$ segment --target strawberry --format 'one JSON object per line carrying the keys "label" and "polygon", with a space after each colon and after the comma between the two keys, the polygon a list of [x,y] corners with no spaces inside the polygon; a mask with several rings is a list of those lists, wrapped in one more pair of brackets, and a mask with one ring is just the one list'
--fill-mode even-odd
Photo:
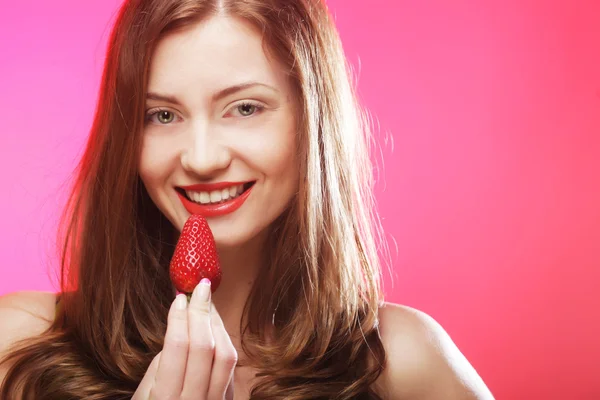
{"label": "strawberry", "polygon": [[178,241],[172,258],[170,264],[170,277],[177,290],[190,296],[194,289],[203,278],[208,278],[211,282],[211,288],[213,292],[217,289],[220,283],[222,275],[215,242],[213,235],[205,218],[198,214],[192,214],[185,223]]}

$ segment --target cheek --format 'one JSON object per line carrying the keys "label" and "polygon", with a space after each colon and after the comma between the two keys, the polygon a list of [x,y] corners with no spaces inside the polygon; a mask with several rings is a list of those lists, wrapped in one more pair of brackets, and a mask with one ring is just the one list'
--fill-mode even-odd
{"label": "cheek", "polygon": [[296,170],[295,166],[296,162],[295,146],[292,140],[280,141],[276,142],[264,143],[262,154],[261,163],[265,172],[273,177],[275,176],[280,177],[288,176]]}
{"label": "cheek", "polygon": [[273,179],[287,179],[297,174],[297,142],[295,125],[288,121],[284,120],[262,131],[260,140],[253,140],[253,147],[254,161],[259,163],[261,169],[264,174]]}
{"label": "cheek", "polygon": [[147,186],[149,191],[153,189],[151,187],[157,184],[168,175],[171,166],[175,157],[172,149],[166,141],[150,137],[146,137],[143,139],[138,168],[141,178]]}
{"label": "cheek", "polygon": [[297,145],[298,137],[295,126],[291,126],[283,136],[282,136],[279,148],[275,152],[275,159],[273,162],[274,166],[276,164],[280,173],[288,179],[295,181],[299,175],[298,158],[298,149]]}

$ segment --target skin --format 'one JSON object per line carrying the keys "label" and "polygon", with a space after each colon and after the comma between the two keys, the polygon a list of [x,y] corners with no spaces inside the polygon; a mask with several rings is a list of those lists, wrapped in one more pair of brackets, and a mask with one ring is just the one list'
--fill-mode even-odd
{"label": "skin", "polygon": [[[252,193],[241,208],[228,215],[206,218],[216,241],[224,277],[222,285],[211,300],[224,315],[216,318],[217,326],[225,326],[227,332],[238,332],[242,309],[262,262],[265,235],[268,227],[286,208],[297,190],[295,103],[292,100],[290,83],[282,67],[264,53],[260,34],[251,26],[240,20],[218,15],[188,29],[163,38],[155,49],[150,67],[146,119],[139,166],[139,173],[152,200],[168,219],[180,230],[190,215],[181,202],[174,188],[199,183],[255,181]],[[222,358],[218,351],[210,376],[218,376],[217,383],[207,381],[205,390],[219,392],[221,399],[233,370],[232,358],[237,358],[241,347],[238,335],[226,336],[233,347],[227,347]],[[202,369],[203,357],[189,357],[186,370]],[[219,98],[219,92],[249,83],[248,87]],[[204,343],[191,343],[190,348],[210,346],[211,338]],[[189,315],[196,315],[201,322],[202,313],[196,313],[192,300]],[[174,332],[183,332],[185,327],[170,323]],[[177,380],[174,374],[163,381],[172,383]],[[187,323],[191,329],[197,323],[191,318]],[[189,394],[199,393],[196,386]],[[195,341],[199,336],[190,334]],[[158,374],[162,370],[158,361]],[[195,329],[200,335],[204,330]]]}
{"label": "skin", "polygon": [[[146,124],[139,168],[142,179],[154,202],[173,224],[180,230],[189,215],[175,193],[174,187],[204,182],[257,180],[254,191],[244,205],[231,215],[208,219],[218,246],[224,277],[221,287],[211,299],[209,285],[199,284],[188,305],[183,294],[175,299],[169,313],[164,347],[151,364],[132,399],[248,399],[254,371],[248,367],[235,368],[236,360],[243,358],[238,337],[231,333],[238,332],[242,308],[261,263],[265,229],[282,213],[297,190],[298,180],[294,151],[296,132],[289,84],[281,67],[263,53],[259,34],[240,20],[219,16],[162,39],[155,52],[150,71],[149,92],[169,95],[178,101],[148,100],[147,109],[152,113],[157,107],[166,112],[161,120],[154,114]],[[493,398],[480,378],[443,329],[430,316],[410,308],[387,303],[380,311],[381,338],[388,355],[388,364],[374,387],[385,399],[458,400]],[[22,292],[0,298],[0,320],[12,320],[11,325],[0,328],[0,356],[14,340],[42,333],[54,317],[54,293]],[[210,100],[219,90],[247,81],[259,81],[271,87],[257,86],[216,101]],[[247,116],[240,115],[239,103],[248,100],[257,100],[266,107],[263,111]]]}
{"label": "skin", "polygon": [[[229,332],[239,332],[239,321],[243,306],[262,263],[262,250],[267,228],[286,208],[298,188],[298,172],[295,148],[296,143],[295,104],[292,99],[289,81],[282,67],[264,54],[260,35],[254,28],[242,21],[221,16],[211,18],[184,31],[175,33],[162,39],[155,50],[150,67],[148,93],[173,97],[176,102],[151,99],[146,101],[147,117],[139,166],[139,173],[153,202],[180,231],[190,214],[183,206],[173,187],[199,183],[256,181],[251,195],[240,209],[228,215],[207,219],[217,245],[224,278],[213,300],[221,312]],[[214,96],[224,89],[250,82],[260,83],[214,101]],[[155,114],[157,110],[166,111],[165,116]]]}

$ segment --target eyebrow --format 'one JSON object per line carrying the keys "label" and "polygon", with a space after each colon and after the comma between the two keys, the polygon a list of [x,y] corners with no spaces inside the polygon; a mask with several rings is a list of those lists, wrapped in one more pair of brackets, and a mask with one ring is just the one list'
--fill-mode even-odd
{"label": "eyebrow", "polygon": [[[212,101],[216,102],[226,97],[236,93],[242,91],[258,86],[267,88],[274,92],[278,93],[280,91],[275,88],[269,85],[263,83],[257,82],[244,82],[246,83],[237,84],[223,89],[216,93],[212,97]],[[146,98],[148,100],[154,100],[168,102],[177,105],[181,105],[181,102],[174,96],[156,93],[152,92],[148,92]]]}

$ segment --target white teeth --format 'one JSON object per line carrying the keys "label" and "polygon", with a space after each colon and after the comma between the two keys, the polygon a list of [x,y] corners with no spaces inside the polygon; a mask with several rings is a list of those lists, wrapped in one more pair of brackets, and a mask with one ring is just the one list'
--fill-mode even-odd
{"label": "white teeth", "polygon": [[211,203],[215,203],[221,201],[221,191],[213,191],[211,192],[210,193],[210,199]]}
{"label": "white teeth", "polygon": [[221,192],[221,198],[222,200],[226,200],[229,199],[229,189],[223,189]]}
{"label": "white teeth", "polygon": [[202,192],[186,191],[187,196],[193,201],[197,203],[204,204],[214,204],[233,199],[237,197],[244,192],[244,186],[242,183],[241,185],[233,186],[225,189],[217,190],[209,192],[203,191]]}
{"label": "white teeth", "polygon": [[189,196],[191,200],[198,202],[199,202],[199,194],[193,193],[191,193],[187,196]]}
{"label": "white teeth", "polygon": [[[207,204],[210,203],[210,196],[208,192],[201,192],[199,195],[199,201],[203,204]],[[197,195],[198,197],[198,194],[196,194]]]}

